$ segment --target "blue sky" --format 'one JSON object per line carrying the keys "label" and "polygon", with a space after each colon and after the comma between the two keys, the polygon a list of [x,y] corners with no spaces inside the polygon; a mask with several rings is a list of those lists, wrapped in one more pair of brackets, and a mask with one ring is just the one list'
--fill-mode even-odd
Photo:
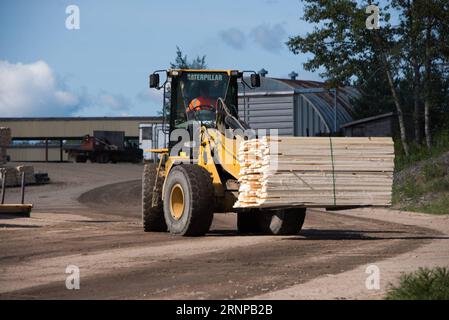
{"label": "blue sky", "polygon": [[[301,68],[305,58],[290,53],[285,45],[288,36],[308,31],[312,28],[300,20],[302,6],[298,0],[250,0],[240,1],[218,0],[172,1],[134,0],[130,1],[110,0],[1,0],[0,5],[0,53],[1,69],[9,80],[16,72],[24,77],[12,88],[5,88],[10,92],[24,90],[31,96],[20,107],[0,110],[4,116],[49,116],[69,115],[92,116],[131,115],[155,115],[160,108],[159,95],[148,88],[148,74],[157,69],[167,68],[174,59],[177,44],[190,57],[206,54],[209,68],[253,69],[257,71],[263,67],[268,70],[270,76],[285,77],[294,69],[302,79],[318,80],[319,75],[306,72]],[[73,4],[80,8],[80,30],[69,30],[65,28],[66,7]],[[41,81],[49,84],[42,88],[30,87],[30,77],[34,79],[42,73],[48,77]],[[8,97],[3,99],[16,103],[17,97]]]}

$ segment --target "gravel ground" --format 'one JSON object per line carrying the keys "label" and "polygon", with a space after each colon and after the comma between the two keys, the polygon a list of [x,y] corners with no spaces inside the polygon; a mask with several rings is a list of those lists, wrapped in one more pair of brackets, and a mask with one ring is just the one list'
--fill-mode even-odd
{"label": "gravel ground", "polygon": [[[267,236],[239,235],[236,231],[236,214],[216,214],[211,231],[203,238],[183,238],[164,233],[144,233],[140,224],[140,185],[141,165],[121,164],[35,164],[36,170],[49,172],[52,184],[27,188],[27,200],[35,205],[31,218],[0,217],[0,299],[155,299],[232,299],[236,298],[303,299],[381,298],[390,282],[394,282],[401,271],[410,271],[425,265],[449,265],[449,222],[447,217],[415,214],[382,209],[365,209],[335,212],[309,210],[303,230],[296,236]],[[69,264],[80,267],[81,290],[65,289],[66,268]],[[379,290],[368,290],[365,285],[367,266],[375,264],[380,269],[381,285]],[[19,189],[8,189],[8,200],[18,196]]]}

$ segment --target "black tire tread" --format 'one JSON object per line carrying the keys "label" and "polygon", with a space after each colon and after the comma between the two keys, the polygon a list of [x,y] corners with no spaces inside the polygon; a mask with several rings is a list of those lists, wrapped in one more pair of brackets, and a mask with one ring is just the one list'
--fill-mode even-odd
{"label": "black tire tread", "polygon": [[282,221],[278,224],[276,229],[274,230],[270,227],[272,219],[276,212],[262,211],[259,217],[259,227],[261,232],[265,234],[280,235],[294,235],[299,233],[304,223],[306,214],[306,208],[293,208],[291,209],[283,209]]}
{"label": "black tire tread", "polygon": [[246,211],[238,212],[237,215],[237,228],[239,233],[258,233],[260,232],[260,228],[259,228],[257,215],[259,215],[260,214],[258,210],[248,210]]}
{"label": "black tire tread", "polygon": [[[181,170],[187,179],[187,183],[189,184],[191,193],[190,197],[191,209],[191,214],[182,234],[184,236],[203,236],[208,232],[212,223],[213,217],[214,202],[215,202],[214,190],[211,177],[207,170],[197,165],[179,165],[171,170]],[[169,201],[167,197],[166,201]]]}
{"label": "black tire tread", "polygon": [[155,207],[152,206],[153,193],[153,188],[155,183],[157,172],[157,164],[151,164],[153,163],[144,165],[142,181],[142,220],[145,233],[146,232],[156,231],[157,232],[163,232],[167,231],[167,226],[165,222],[163,211],[162,192],[163,177],[159,177],[158,182],[157,180],[159,192],[157,196],[157,206]]}

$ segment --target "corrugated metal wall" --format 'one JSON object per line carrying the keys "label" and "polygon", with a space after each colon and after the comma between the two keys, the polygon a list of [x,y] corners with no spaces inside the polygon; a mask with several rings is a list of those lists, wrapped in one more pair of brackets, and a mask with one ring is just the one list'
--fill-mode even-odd
{"label": "corrugated metal wall", "polygon": [[13,139],[17,139],[26,138],[31,140],[33,138],[37,139],[48,138],[69,138],[82,137],[87,134],[93,135],[93,130],[124,131],[127,137],[139,137],[139,125],[143,123],[161,123],[162,119],[155,117],[131,117],[131,119],[127,117],[119,118],[73,118],[0,118],[0,126],[11,128],[11,132]]}
{"label": "corrugated metal wall", "polygon": [[247,95],[245,98],[239,97],[239,117],[249,124],[252,129],[278,129],[278,134],[286,136],[313,136],[324,133],[330,132],[325,123],[312,105],[303,95],[292,92],[288,94],[282,93],[266,93],[262,95]]}
{"label": "corrugated metal wall", "polygon": [[[239,94],[239,116],[249,124],[251,128],[273,128],[278,129],[280,135],[313,136],[334,132],[335,121],[334,94],[325,88],[323,82],[279,79],[261,77],[261,87],[241,90]],[[340,88],[337,94],[337,131],[343,124],[353,121],[350,111],[352,107],[349,97],[357,95],[357,90],[350,88]],[[244,81],[249,82],[249,78]],[[244,111],[245,105],[246,101],[246,110]]]}
{"label": "corrugated metal wall", "polygon": [[[13,148],[8,148],[6,153],[10,156],[10,160],[16,162],[39,161],[44,162],[46,159],[46,152],[45,147],[15,147]],[[60,151],[59,147],[49,146],[48,151],[48,161],[60,161]],[[68,161],[68,154],[63,151],[63,161]]]}
{"label": "corrugated metal wall", "polygon": [[311,103],[307,100],[303,94],[298,94],[296,99],[294,135],[297,136],[314,136],[329,132],[329,130],[325,123],[320,116]]}
{"label": "corrugated metal wall", "polygon": [[278,134],[290,136],[294,134],[294,96],[292,92],[291,94],[279,94],[253,95],[239,98],[239,117],[249,124],[252,129],[278,129]]}

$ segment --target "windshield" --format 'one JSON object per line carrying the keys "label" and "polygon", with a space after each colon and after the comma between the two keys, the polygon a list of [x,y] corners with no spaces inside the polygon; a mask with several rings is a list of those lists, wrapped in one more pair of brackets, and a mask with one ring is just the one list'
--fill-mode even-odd
{"label": "windshield", "polygon": [[230,78],[226,73],[212,72],[183,72],[181,76],[177,79],[176,94],[176,107],[175,127],[185,127],[190,121],[199,121],[206,125],[215,122],[217,102],[218,98],[226,99]]}

